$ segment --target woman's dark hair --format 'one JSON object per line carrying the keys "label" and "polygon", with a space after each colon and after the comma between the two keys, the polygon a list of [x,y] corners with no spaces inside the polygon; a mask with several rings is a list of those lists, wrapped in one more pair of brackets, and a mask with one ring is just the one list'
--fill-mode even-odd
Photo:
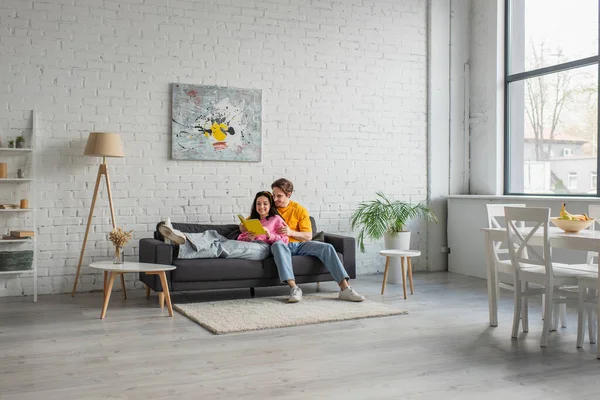
{"label": "woman's dark hair", "polygon": [[260,216],[256,209],[256,202],[259,197],[264,197],[268,198],[270,206],[269,213],[268,211],[267,219],[276,215],[281,217],[281,216],[276,207],[274,201],[273,196],[270,192],[266,191],[261,191],[256,194],[254,200],[252,204],[251,210],[250,219],[260,219]]}

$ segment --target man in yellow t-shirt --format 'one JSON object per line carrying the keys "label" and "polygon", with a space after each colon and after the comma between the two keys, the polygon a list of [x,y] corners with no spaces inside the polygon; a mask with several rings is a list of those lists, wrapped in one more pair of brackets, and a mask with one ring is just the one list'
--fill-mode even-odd
{"label": "man in yellow t-shirt", "polygon": [[291,241],[287,245],[282,242],[275,242],[271,247],[271,251],[274,257],[280,279],[290,285],[290,296],[288,301],[292,303],[299,302],[302,298],[302,290],[296,285],[292,265],[292,256],[296,255],[313,256],[318,258],[325,266],[339,285],[341,290],[339,295],[339,299],[358,302],[365,300],[364,296],[357,293],[349,284],[349,277],[342,264],[333,246],[327,243],[312,241],[312,227],[307,210],[298,203],[290,200],[294,185],[289,180],[282,178],[275,181],[271,186],[276,207],[287,225],[279,229],[277,233],[287,235]]}

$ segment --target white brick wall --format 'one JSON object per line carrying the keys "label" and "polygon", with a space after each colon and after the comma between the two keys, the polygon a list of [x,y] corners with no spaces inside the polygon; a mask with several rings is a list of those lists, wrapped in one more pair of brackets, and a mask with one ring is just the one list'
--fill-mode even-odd
{"label": "white brick wall", "polygon": [[[127,259],[137,259],[137,239],[149,236],[160,216],[171,215],[175,221],[234,222],[236,213],[248,211],[253,194],[281,176],[291,179],[297,187],[293,199],[302,203],[316,219],[320,230],[350,234],[348,218],[359,201],[372,198],[377,190],[406,201],[424,201],[427,193],[426,127],[427,61],[426,0],[229,0],[207,1],[119,0],[63,0],[43,1],[0,0],[0,135],[5,138],[30,124],[28,110],[35,108],[41,113],[38,163],[39,293],[69,292],[72,287],[99,160],[81,156],[88,133],[95,130],[121,132],[127,157],[109,161],[118,225],[135,231],[135,239],[126,248]],[[170,84],[176,82],[263,89],[263,159],[262,163],[170,161]],[[111,226],[105,189],[101,190],[84,263],[110,256],[106,236]],[[365,254],[358,254],[358,274],[381,272],[384,261],[377,255],[381,243],[370,243]],[[26,276],[0,280],[0,296],[32,294],[32,278]],[[100,277],[84,267],[80,290],[101,289]],[[413,224],[413,246],[425,251],[426,224]],[[427,268],[425,256],[415,263],[421,269]],[[133,275],[128,284],[135,285]]]}

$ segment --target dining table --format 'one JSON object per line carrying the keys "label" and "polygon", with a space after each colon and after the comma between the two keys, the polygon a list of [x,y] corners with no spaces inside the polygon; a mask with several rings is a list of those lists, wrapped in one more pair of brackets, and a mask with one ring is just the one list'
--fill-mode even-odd
{"label": "dining table", "polygon": [[[495,328],[498,324],[498,298],[499,294],[498,289],[498,273],[495,260],[494,245],[495,242],[506,242],[507,238],[507,232],[506,228],[480,228],[485,237],[487,276],[488,299],[489,307],[489,325]],[[548,232],[551,247],[600,253],[600,230],[585,230],[575,233],[569,233],[555,227],[549,227]],[[543,246],[543,230],[539,229],[533,235],[529,242],[530,245],[537,246]],[[600,329],[596,329],[597,335],[596,342],[598,346],[597,358],[600,359]],[[520,229],[524,235],[529,233],[531,228],[525,227]],[[598,314],[600,315],[600,295],[596,304]],[[597,283],[597,293],[600,293],[600,278]]]}

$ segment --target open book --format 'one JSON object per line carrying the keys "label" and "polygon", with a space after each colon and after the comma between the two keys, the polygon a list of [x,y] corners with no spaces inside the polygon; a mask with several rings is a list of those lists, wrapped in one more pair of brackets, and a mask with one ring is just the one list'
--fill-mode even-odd
{"label": "open book", "polygon": [[266,234],[266,232],[258,219],[245,219],[245,218],[238,214],[238,217],[248,232],[255,234],[255,235]]}

